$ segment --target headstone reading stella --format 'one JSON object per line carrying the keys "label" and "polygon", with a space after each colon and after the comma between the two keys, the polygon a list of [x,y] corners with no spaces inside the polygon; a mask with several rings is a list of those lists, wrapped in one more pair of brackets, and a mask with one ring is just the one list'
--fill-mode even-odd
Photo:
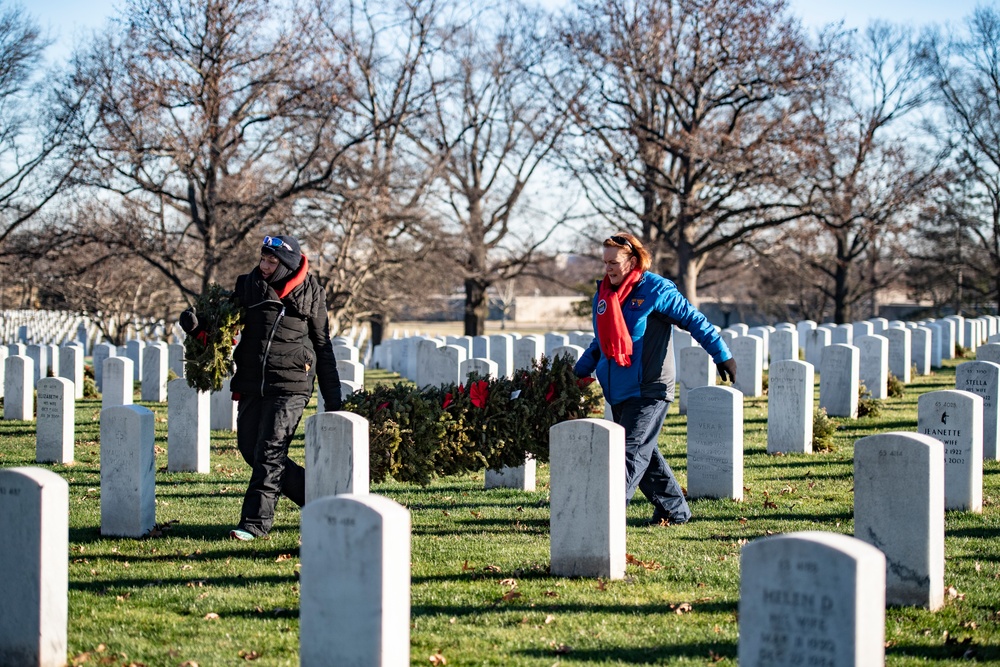
{"label": "headstone reading stella", "polygon": [[620,425],[604,420],[586,418],[558,423],[550,428],[550,572],[555,576],[601,577],[611,579],[622,579],[625,572],[625,431]]}
{"label": "headstone reading stella", "polygon": [[953,390],[942,390],[924,393],[918,397],[918,432],[936,438],[943,443],[945,486],[945,509],[965,510],[975,512],[982,512],[982,477],[983,473],[982,450],[982,396],[965,391]]}
{"label": "headstone reading stella", "polygon": [[1000,364],[987,361],[973,361],[960,364],[956,370],[956,389],[970,392],[981,396],[983,400],[983,446],[982,451],[984,460],[1000,460],[1000,430],[997,425],[1000,421],[1000,400],[998,400],[998,389],[1000,389]]}
{"label": "headstone reading stella", "polygon": [[942,443],[935,438],[919,434],[894,432],[872,435],[856,441],[854,451],[854,535],[882,551],[886,558],[886,600],[888,604],[926,607],[933,611],[941,607],[944,599],[945,538],[944,495],[944,459]]}
{"label": "headstone reading stella", "polygon": [[716,386],[705,386],[690,390],[689,395],[688,418],[687,455],[688,470],[687,493],[689,498],[709,497],[743,500],[743,395],[732,387]]}
{"label": "headstone reading stella", "polygon": [[44,468],[15,468],[0,469],[0,533],[3,537],[0,553],[0,570],[4,573],[0,589],[0,665],[22,667],[64,667],[67,657],[69,517],[68,483],[57,474]]}
{"label": "headstone reading stella", "polygon": [[320,497],[306,504],[301,513],[301,534],[300,667],[327,667],[331,665],[385,667],[404,667],[410,664],[410,520],[409,512],[396,502],[379,495],[345,495]]}
{"label": "headstone reading stella", "polygon": [[880,667],[884,664],[885,558],[878,549],[858,539],[837,533],[807,531],[775,535],[752,541],[742,548],[740,572],[739,629],[738,662],[741,667],[787,667],[820,664],[824,667]]}

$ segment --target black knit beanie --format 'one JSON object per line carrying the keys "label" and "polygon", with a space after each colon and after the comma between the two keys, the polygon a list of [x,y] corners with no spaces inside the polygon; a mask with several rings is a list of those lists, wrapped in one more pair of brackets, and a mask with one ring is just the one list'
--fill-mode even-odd
{"label": "black knit beanie", "polygon": [[[265,237],[264,239],[270,241],[262,246],[262,252],[268,253],[274,255],[279,261],[283,265],[291,272],[297,271],[302,261],[302,256],[300,246],[298,242],[294,237],[288,236]],[[276,244],[280,241],[280,245]]]}

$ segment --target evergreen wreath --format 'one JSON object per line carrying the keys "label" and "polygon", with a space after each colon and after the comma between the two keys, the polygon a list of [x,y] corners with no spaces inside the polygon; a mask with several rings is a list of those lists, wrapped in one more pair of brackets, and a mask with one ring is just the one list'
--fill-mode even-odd
{"label": "evergreen wreath", "polygon": [[223,383],[233,372],[232,352],[235,338],[242,324],[242,309],[237,306],[232,297],[232,292],[215,283],[211,283],[205,292],[196,299],[193,306],[198,318],[198,334],[190,334],[184,339],[185,361],[185,376],[189,386],[201,391],[218,391],[222,389]]}

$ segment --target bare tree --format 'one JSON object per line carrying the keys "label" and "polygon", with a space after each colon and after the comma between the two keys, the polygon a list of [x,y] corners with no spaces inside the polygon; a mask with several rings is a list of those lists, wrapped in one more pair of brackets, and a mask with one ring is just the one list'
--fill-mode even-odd
{"label": "bare tree", "polygon": [[344,5],[317,0],[328,57],[343,64],[356,92],[352,109],[355,121],[371,129],[344,153],[335,172],[321,194],[310,198],[304,212],[306,235],[311,247],[317,249],[316,267],[326,287],[334,320],[341,328],[360,320],[371,321],[376,344],[380,338],[380,328],[388,323],[401,303],[425,288],[427,271],[421,264],[436,239],[426,214],[425,202],[430,184],[436,178],[439,163],[424,160],[411,136],[415,121],[426,109],[434,82],[428,74],[428,62],[440,46],[442,5],[436,0],[352,2],[339,14],[333,9]]}
{"label": "bare tree", "polygon": [[439,251],[465,285],[464,329],[466,335],[482,335],[488,313],[488,290],[492,284],[518,276],[539,254],[540,248],[565,217],[558,212],[554,218],[526,207],[531,182],[535,181],[562,134],[567,118],[541,92],[541,74],[549,65],[551,39],[541,33],[544,23],[542,14],[515,3],[500,9],[484,8],[453,32],[432,66],[431,74],[440,84],[432,88],[432,107],[416,136],[430,163],[443,163],[443,175],[438,188],[442,203],[442,226],[447,238]]}
{"label": "bare tree", "polygon": [[1000,9],[982,5],[966,21],[967,35],[945,36],[938,31],[929,32],[922,41],[921,62],[945,111],[947,137],[952,147],[959,172],[976,184],[959,216],[966,221],[965,227],[988,258],[979,269],[991,277],[992,283],[983,296],[992,299],[1000,309],[1000,182],[1000,59]]}
{"label": "bare tree", "polygon": [[809,217],[784,229],[782,236],[756,245],[763,254],[788,244],[801,261],[798,280],[827,296],[835,323],[849,322],[856,314],[855,306],[867,301],[872,309],[866,316],[876,316],[876,291],[901,275],[883,262],[885,255],[897,256],[925,200],[935,186],[939,163],[933,152],[915,142],[915,122],[906,128],[901,124],[926,102],[926,92],[914,54],[912,33],[906,29],[879,22],[870,25],[859,40],[852,35],[827,34],[822,49],[838,54],[836,73],[825,86],[809,91],[810,103],[802,126],[809,139],[801,144],[796,165],[800,175],[800,206]]}
{"label": "bare tree", "polygon": [[810,46],[782,0],[578,0],[563,29],[565,55],[589,93],[577,103],[561,102],[572,111],[578,139],[566,156],[569,165],[585,185],[591,202],[614,228],[630,227],[652,247],[656,269],[675,278],[688,299],[697,304],[699,274],[713,256],[762,230],[802,216],[788,194],[795,168],[791,153],[800,140],[798,124],[806,89],[822,85],[828,66]]}
{"label": "bare tree", "polygon": [[315,41],[317,14],[289,4],[252,0],[128,0],[122,18],[75,57],[75,68],[66,86],[66,99],[83,99],[81,146],[88,160],[75,182],[107,204],[109,225],[90,237],[123,246],[138,240],[134,252],[186,294],[196,294],[219,277],[227,256],[245,251],[247,237],[266,229],[272,233],[293,227],[296,201],[320,190],[332,177],[339,155],[365,131],[346,118],[351,89],[337,63],[319,59]]}
{"label": "bare tree", "polygon": [[37,26],[21,8],[0,1],[0,247],[10,234],[23,225],[59,192],[72,168],[72,154],[65,151],[64,136],[70,125],[75,109],[55,110],[42,85],[34,83],[41,67],[42,54],[47,45]]}

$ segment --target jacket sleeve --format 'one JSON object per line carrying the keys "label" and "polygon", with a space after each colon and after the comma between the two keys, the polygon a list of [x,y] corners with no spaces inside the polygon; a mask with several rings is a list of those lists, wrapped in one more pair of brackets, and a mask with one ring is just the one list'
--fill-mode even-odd
{"label": "jacket sleeve", "polygon": [[656,310],[665,314],[681,327],[689,332],[697,343],[710,354],[714,363],[718,364],[732,358],[732,354],[724,340],[716,331],[714,327],[701,312],[696,309],[670,282],[670,289],[665,290],[658,300]]}
{"label": "jacket sleeve", "polygon": [[327,411],[336,411],[341,409],[342,405],[341,384],[329,330],[325,290],[315,282],[316,289],[312,312],[308,320],[309,334],[316,356],[318,384],[324,400],[324,405]]}
{"label": "jacket sleeve", "polygon": [[578,377],[586,377],[592,374],[595,370],[600,357],[600,353],[599,342],[596,335],[591,343],[580,357],[574,367],[574,374]]}

